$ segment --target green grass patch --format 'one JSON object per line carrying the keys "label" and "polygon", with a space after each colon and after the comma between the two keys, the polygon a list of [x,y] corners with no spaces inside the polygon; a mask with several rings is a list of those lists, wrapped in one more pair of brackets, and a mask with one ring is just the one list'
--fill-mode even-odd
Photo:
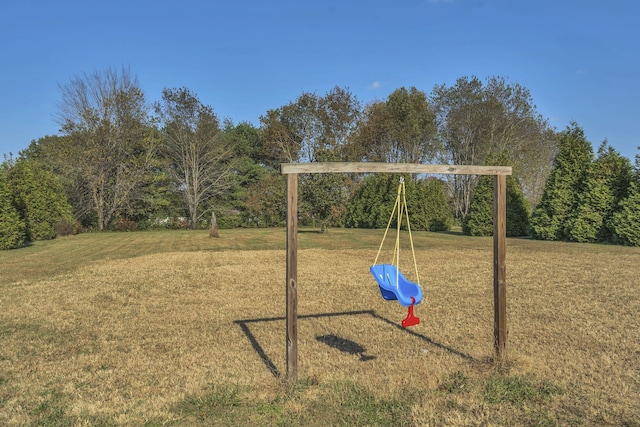
{"label": "green grass patch", "polygon": [[174,410],[182,419],[176,423],[211,425],[310,426],[413,426],[410,409],[414,399],[397,398],[381,399],[363,387],[348,381],[322,385],[318,385],[312,382],[303,381],[290,388],[285,388],[277,398],[264,402],[256,402],[249,397],[250,392],[243,392],[237,387],[213,386],[202,395],[190,397],[175,405]]}
{"label": "green grass patch", "polygon": [[541,403],[554,395],[558,395],[563,393],[562,389],[546,381],[541,382],[537,382],[530,378],[516,375],[517,376],[494,376],[489,378],[486,382],[484,388],[484,400],[489,403],[495,404],[504,403],[520,406],[530,403]]}
{"label": "green grass patch", "polygon": [[33,417],[32,426],[54,426],[58,427],[71,426],[75,425],[75,420],[71,417],[67,416],[66,411],[67,403],[63,394],[55,390],[45,390],[40,393],[40,402],[29,412]]}
{"label": "green grass patch", "polygon": [[313,423],[313,419],[323,421],[316,425],[384,426],[413,426],[410,409],[413,403],[411,398],[398,397],[388,398],[378,398],[370,391],[356,384],[349,382],[342,382],[333,385],[331,392],[321,399],[316,399],[309,407],[307,413],[309,417],[305,422]]}
{"label": "green grass patch", "polygon": [[180,413],[201,421],[211,421],[216,420],[220,422],[230,422],[245,415],[239,412],[246,410],[246,405],[244,405],[241,399],[241,393],[239,387],[219,386],[212,385],[208,391],[203,395],[190,397],[176,406],[176,411]]}

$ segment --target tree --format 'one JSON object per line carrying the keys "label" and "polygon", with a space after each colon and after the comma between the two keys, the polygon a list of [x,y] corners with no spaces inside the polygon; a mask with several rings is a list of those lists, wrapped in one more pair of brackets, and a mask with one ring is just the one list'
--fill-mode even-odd
{"label": "tree", "polygon": [[[261,117],[261,128],[260,151],[266,166],[276,169],[279,162],[292,162],[341,161],[349,159],[348,142],[360,114],[360,103],[348,89],[336,87],[323,96],[306,92],[290,103],[276,110],[270,110],[266,116]],[[351,178],[343,175],[307,175],[300,179],[300,214],[303,222],[323,225],[340,223],[350,192]]]}
{"label": "tree", "polygon": [[640,246],[640,189],[638,185],[634,184],[631,189],[628,197],[621,201],[618,211],[613,214],[611,222],[611,226],[614,232],[614,241],[621,244],[629,246]]}
{"label": "tree", "polygon": [[[357,98],[346,88],[341,88],[336,86],[323,97],[319,98],[318,103],[318,109],[317,113],[322,129],[319,139],[311,144],[310,157],[308,157],[310,161],[342,160],[346,161],[350,160],[346,149],[349,140],[357,125],[361,112],[361,104]],[[328,155],[329,159],[322,158]]]}
{"label": "tree", "polygon": [[[378,174],[365,177],[360,183],[348,204],[344,222],[347,227],[364,228],[386,228],[396,200],[399,178],[398,174]],[[438,184],[434,183],[423,185],[412,180],[406,174],[405,179],[405,189],[408,211],[412,229],[419,230],[437,230],[448,223],[446,214],[442,214],[444,207],[433,205],[439,201],[447,203],[437,195],[437,191],[428,192],[427,189]],[[397,217],[391,224],[396,225]]]}
{"label": "tree", "polygon": [[371,161],[420,163],[434,159],[438,151],[436,132],[435,116],[424,92],[417,90],[414,86],[407,90],[404,86],[390,94],[386,101],[378,101],[367,105],[361,119],[358,124],[357,131],[351,141],[349,151],[353,157]]}
{"label": "tree", "polygon": [[424,228],[429,231],[446,231],[450,230],[453,223],[453,217],[451,212],[446,194],[446,183],[439,179],[431,177],[421,182],[425,189],[425,202],[421,205],[424,212],[424,217],[427,222],[424,224]]}
{"label": "tree", "polygon": [[80,187],[86,189],[92,202],[99,230],[105,229],[117,212],[127,208],[143,180],[154,152],[154,139],[150,138],[147,123],[148,111],[143,93],[136,79],[124,67],[120,72],[110,69],[74,77],[68,84],[60,86],[62,97],[56,116],[62,131],[69,139],[63,148],[67,165],[76,175]]}
{"label": "tree", "polygon": [[[494,176],[482,176],[475,188],[470,208],[469,214],[463,222],[462,230],[464,234],[475,236],[489,236],[493,235],[494,193]],[[509,237],[518,237],[528,235],[529,229],[529,211],[528,204],[523,196],[522,191],[516,179],[512,176],[506,176],[506,235]]]}
{"label": "tree", "polygon": [[287,208],[287,197],[286,180],[279,172],[270,170],[264,170],[260,177],[254,182],[250,184],[244,204],[244,225],[251,227],[272,227],[285,225]]}
{"label": "tree", "polygon": [[216,205],[219,213],[218,218],[218,224],[223,228],[242,226],[245,217],[243,214],[245,202],[249,196],[249,190],[266,172],[267,168],[261,164],[258,153],[260,134],[260,130],[248,122],[235,124],[230,120],[225,120],[220,136],[220,144],[233,149],[233,172],[230,176],[229,190],[216,199]]}
{"label": "tree", "polygon": [[359,184],[347,207],[345,222],[346,227],[363,228],[383,228],[387,226],[397,195],[398,180],[398,176],[390,174],[367,175]]}
{"label": "tree", "polygon": [[30,241],[54,239],[58,233],[57,227],[64,224],[64,229],[72,231],[75,227],[75,220],[72,213],[72,209],[67,200],[64,190],[57,177],[50,171],[45,168],[42,164],[24,159],[18,159],[8,173],[8,181],[16,208],[25,224],[26,239]]}
{"label": "tree", "polygon": [[474,236],[491,236],[493,233],[493,181],[491,176],[482,176],[475,188],[469,209],[469,213],[464,219],[462,223],[462,230],[464,234]]}
{"label": "tree", "polygon": [[274,110],[270,110],[260,118],[261,126],[260,153],[265,164],[276,169],[279,163],[301,161],[308,162],[317,161],[318,156],[324,155],[328,152],[336,154],[339,158],[344,159],[346,155],[345,148],[349,137],[356,125],[360,112],[360,104],[356,97],[347,89],[336,87],[323,96],[319,96],[315,93],[304,92],[293,102]]}
{"label": "tree", "polygon": [[184,198],[192,229],[197,227],[199,217],[208,212],[201,209],[202,205],[221,195],[229,188],[233,165],[233,148],[221,144],[219,122],[211,107],[201,103],[197,96],[185,87],[178,89],[163,89],[162,101],[155,104],[155,110],[163,124],[163,137],[162,152],[170,164],[170,170]]}
{"label": "tree", "polygon": [[512,176],[507,176],[506,181],[506,202],[507,206],[506,215],[506,233],[507,237],[517,237],[528,236],[530,233],[530,220],[531,210],[518,181]]}
{"label": "tree", "polygon": [[351,194],[351,190],[353,182],[346,174],[310,174],[301,176],[300,183],[300,196],[301,201],[299,209],[302,224],[315,226],[319,224],[322,231],[328,226],[341,226],[346,212],[346,207]]}
{"label": "tree", "polygon": [[610,223],[613,215],[622,200],[627,197],[631,182],[632,168],[628,159],[622,156],[610,146],[605,139],[598,150],[598,155],[595,161],[591,163],[577,198],[577,208],[567,221],[565,234],[569,240],[580,242],[609,242],[613,240],[614,233]]}
{"label": "tree", "polygon": [[29,161],[34,161],[46,165],[59,179],[65,191],[68,200],[72,207],[74,217],[86,227],[97,227],[97,218],[94,208],[94,202],[92,198],[92,191],[84,177],[86,173],[79,169],[75,160],[69,161],[76,152],[74,140],[69,136],[50,135],[31,141],[28,148],[20,152],[20,156]]}
{"label": "tree", "polygon": [[[352,193],[352,189],[355,184],[352,177],[346,174],[302,174],[299,181],[300,193],[299,215],[303,225],[320,225],[322,232],[328,226],[337,226],[342,225],[347,205]],[[331,151],[324,151],[316,154],[317,161],[339,161],[338,153]]]}
{"label": "tree", "polygon": [[301,143],[283,116],[285,113],[282,108],[273,110],[268,110],[265,115],[260,117],[261,127],[260,138],[259,155],[261,160],[264,165],[274,170],[278,169],[280,163],[287,163],[299,160]]}
{"label": "tree", "polygon": [[628,196],[621,201],[616,212],[613,213],[610,223],[610,228],[613,233],[613,241],[628,246],[640,246],[640,155],[636,155],[635,160],[635,172],[628,189]]}
{"label": "tree", "polygon": [[[537,113],[528,90],[522,85],[509,83],[502,77],[489,77],[485,85],[476,77],[461,77],[454,86],[436,85],[429,97],[435,113],[439,139],[442,145],[441,161],[458,165],[479,164],[489,164],[490,159],[506,153],[511,160],[516,179],[521,182],[524,194],[531,206],[535,205],[540,196],[542,186],[549,172],[556,149],[556,141],[547,121]],[[477,182],[477,177],[462,175],[449,176],[453,197],[454,216],[464,218],[468,214],[473,190]]]}
{"label": "tree", "polygon": [[0,167],[0,250],[13,249],[19,248],[24,244],[26,239],[25,228],[25,222],[20,216],[18,211],[14,203],[14,198],[9,186],[7,173],[9,166],[5,161]]}
{"label": "tree", "polygon": [[567,240],[567,222],[577,207],[578,201],[578,196],[582,190],[588,172],[593,159],[593,151],[591,143],[585,138],[584,131],[573,121],[559,136],[559,150],[556,156],[540,202],[533,212],[531,219],[531,230],[534,238],[545,240]]}

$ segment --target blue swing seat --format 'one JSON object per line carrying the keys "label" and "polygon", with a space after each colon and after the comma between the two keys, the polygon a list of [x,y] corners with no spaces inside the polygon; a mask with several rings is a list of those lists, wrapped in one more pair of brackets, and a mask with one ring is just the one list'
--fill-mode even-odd
{"label": "blue swing seat", "polygon": [[[415,300],[414,304],[419,304],[422,299],[422,291],[420,285],[407,280],[395,266],[391,264],[378,264],[370,267],[371,273],[377,282],[379,286],[382,297],[386,300],[398,300],[400,304],[407,307],[412,305],[412,296]],[[396,276],[398,283],[396,287]]]}

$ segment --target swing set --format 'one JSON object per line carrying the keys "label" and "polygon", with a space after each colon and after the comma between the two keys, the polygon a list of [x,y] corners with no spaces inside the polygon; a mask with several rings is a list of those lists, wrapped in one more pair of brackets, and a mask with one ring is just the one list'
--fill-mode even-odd
{"label": "swing set", "polygon": [[[280,173],[287,176],[287,233],[286,256],[286,349],[287,378],[290,383],[297,381],[297,317],[297,292],[298,282],[297,275],[298,193],[298,175],[302,173],[410,173],[427,174],[494,175],[493,251],[494,257],[493,279],[494,297],[494,345],[498,360],[506,358],[506,342],[507,338],[506,313],[506,176],[512,174],[512,168],[507,166],[437,165],[402,163],[313,162],[315,163],[281,164]],[[407,317],[403,322],[402,327],[417,325],[420,321],[413,313],[414,306],[421,301],[422,295],[411,235],[409,231],[417,283],[410,282],[400,272],[398,266],[400,225],[398,225],[394,258],[391,264],[377,264],[378,255],[370,270],[378,285],[384,299],[398,300],[400,304],[410,308]],[[404,183],[400,182],[395,210],[398,214],[398,224],[400,224],[402,215],[406,215],[408,231],[410,228],[404,193]],[[386,237],[386,231],[381,247]]]}

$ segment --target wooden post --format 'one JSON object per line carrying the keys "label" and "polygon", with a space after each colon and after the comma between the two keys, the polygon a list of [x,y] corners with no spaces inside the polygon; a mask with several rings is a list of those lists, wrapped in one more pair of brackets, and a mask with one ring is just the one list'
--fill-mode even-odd
{"label": "wooden post", "polygon": [[210,227],[210,237],[213,238],[219,238],[219,233],[217,223],[217,219],[214,211],[212,210],[211,222]]}
{"label": "wooden post", "polygon": [[507,351],[506,299],[506,175],[496,175],[494,178],[494,212],[493,217],[494,227],[493,231],[494,259],[494,329],[495,349],[498,360],[506,359]]}
{"label": "wooden post", "polygon": [[290,383],[294,383],[297,379],[297,257],[298,203],[298,174],[288,174],[287,183],[287,240],[286,249],[287,253],[286,270],[286,341],[287,351],[286,355],[287,373],[287,379]]}

